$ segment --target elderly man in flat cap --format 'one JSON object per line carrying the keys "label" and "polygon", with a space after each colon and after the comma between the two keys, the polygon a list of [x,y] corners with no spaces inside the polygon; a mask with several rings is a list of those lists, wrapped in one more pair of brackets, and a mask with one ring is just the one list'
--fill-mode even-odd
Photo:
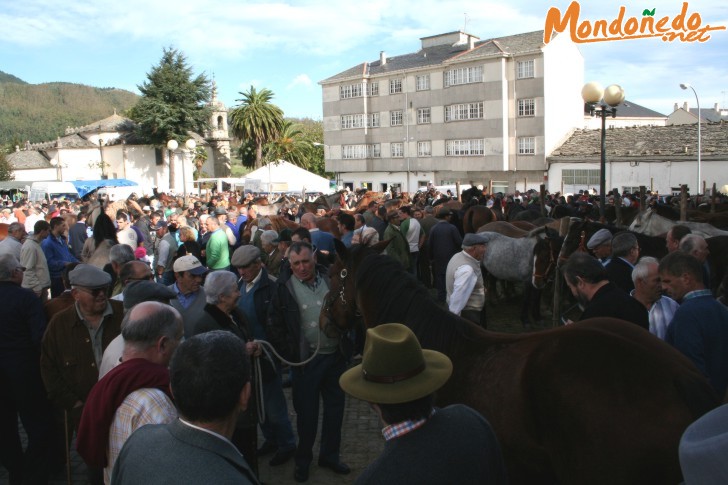
{"label": "elderly man in flat cap", "polygon": [[[452,373],[452,363],[446,355],[436,351],[422,349],[416,337],[408,327],[397,323],[381,325],[368,330],[362,363],[345,372],[339,379],[340,387],[353,397],[369,402],[384,426],[385,447],[381,455],[362,472],[356,484],[439,484],[446,483],[469,484],[505,484],[507,480],[500,446],[490,425],[480,414],[465,405],[457,404],[441,408],[434,407],[434,393],[447,382]],[[455,461],[462,466],[451,466]]]}
{"label": "elderly man in flat cap", "polygon": [[485,307],[485,290],[482,273],[480,268],[482,259],[486,250],[486,240],[482,235],[470,233],[465,235],[462,244],[462,251],[454,255],[449,261],[446,271],[446,286],[448,307],[451,312],[486,328]]}
{"label": "elderly man in flat cap", "polygon": [[600,261],[602,265],[606,267],[611,260],[612,244],[612,235],[610,231],[603,228],[594,233],[587,243],[587,249]]}
{"label": "elderly man in flat cap", "polygon": [[[123,306],[121,302],[109,301],[107,296],[111,278],[109,274],[100,269],[88,264],[79,264],[68,274],[74,305],[56,314],[50,322],[43,338],[41,350],[41,374],[49,397],[56,409],[62,413],[67,412],[72,424],[77,428],[84,404],[91,389],[98,380],[98,371],[104,350],[112,340],[118,336],[123,315]],[[93,482],[97,482],[101,475],[101,470],[89,470]]]}

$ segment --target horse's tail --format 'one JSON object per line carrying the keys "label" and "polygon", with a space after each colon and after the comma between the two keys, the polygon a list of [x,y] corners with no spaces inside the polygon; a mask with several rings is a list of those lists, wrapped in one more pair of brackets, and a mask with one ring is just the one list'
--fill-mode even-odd
{"label": "horse's tail", "polygon": [[475,229],[473,226],[474,211],[473,206],[467,209],[464,215],[463,223],[463,227],[464,233],[474,233]]}

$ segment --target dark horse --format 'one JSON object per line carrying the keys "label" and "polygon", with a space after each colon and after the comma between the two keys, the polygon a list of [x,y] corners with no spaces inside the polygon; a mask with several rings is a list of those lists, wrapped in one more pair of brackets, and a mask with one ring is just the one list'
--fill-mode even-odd
{"label": "dark horse", "polygon": [[355,247],[349,251],[339,244],[336,263],[330,268],[331,286],[321,316],[320,326],[330,333],[349,328],[359,319],[367,328],[395,321],[411,327],[424,348],[439,350],[451,358],[455,370],[450,380],[437,394],[438,406],[461,402],[481,412],[492,425],[502,446],[510,480],[514,484],[673,484],[681,481],[677,450],[680,436],[690,423],[718,404],[718,398],[708,383],[691,362],[674,349],[637,326],[613,319],[596,319],[535,333],[512,335],[489,332],[448,312],[434,301],[428,291],[388,256],[375,254],[377,248]]}

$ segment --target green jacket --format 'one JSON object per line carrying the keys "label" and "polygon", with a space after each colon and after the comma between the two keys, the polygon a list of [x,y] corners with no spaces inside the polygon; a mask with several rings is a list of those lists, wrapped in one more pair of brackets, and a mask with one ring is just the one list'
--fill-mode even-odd
{"label": "green jacket", "polygon": [[409,244],[399,227],[390,223],[385,230],[384,235],[384,240],[392,240],[386,248],[386,254],[400,262],[404,268],[409,268]]}
{"label": "green jacket", "polygon": [[228,268],[230,264],[230,259],[228,241],[225,231],[220,228],[212,233],[206,247],[206,260],[208,268],[212,270]]}

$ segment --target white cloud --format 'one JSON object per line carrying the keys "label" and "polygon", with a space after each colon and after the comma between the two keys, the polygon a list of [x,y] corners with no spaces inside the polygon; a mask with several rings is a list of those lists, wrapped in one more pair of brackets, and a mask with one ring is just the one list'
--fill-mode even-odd
{"label": "white cloud", "polygon": [[307,74],[299,74],[287,85],[286,89],[291,89],[297,86],[302,86],[308,88],[313,86],[313,82]]}

